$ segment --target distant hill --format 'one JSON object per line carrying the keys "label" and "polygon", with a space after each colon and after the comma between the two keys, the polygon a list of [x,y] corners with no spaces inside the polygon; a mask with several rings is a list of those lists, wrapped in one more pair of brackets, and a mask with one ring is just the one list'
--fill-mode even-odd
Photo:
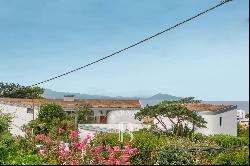
{"label": "distant hill", "polygon": [[181,98],[179,97],[174,96],[167,94],[163,94],[159,93],[157,94],[152,96],[152,97],[147,98],[143,98],[141,99],[152,100],[176,100]]}
{"label": "distant hill", "polygon": [[65,96],[63,95],[75,95],[75,98],[80,99],[111,99],[130,100],[128,99],[132,100],[136,99],[145,100],[169,100],[180,99],[180,97],[173,96],[168,94],[163,94],[159,93],[150,97],[146,98],[138,97],[129,97],[117,96],[113,97],[109,96],[95,95],[83,94],[77,93],[61,92],[57,92],[49,89],[45,89],[43,96],[44,97],[48,99],[61,99]]}

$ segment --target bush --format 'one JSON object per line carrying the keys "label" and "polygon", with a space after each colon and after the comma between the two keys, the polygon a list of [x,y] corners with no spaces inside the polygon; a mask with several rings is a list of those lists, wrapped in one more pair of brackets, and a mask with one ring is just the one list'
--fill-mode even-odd
{"label": "bush", "polygon": [[131,138],[129,134],[124,133],[123,142],[119,142],[119,133],[106,133],[98,134],[96,138],[91,144],[97,145],[99,144],[103,144],[104,146],[108,144],[112,146],[117,146],[122,147],[126,144],[128,143],[132,146],[137,148],[139,153],[135,156],[131,158],[132,165],[133,164],[154,164],[156,161],[156,149],[158,149],[167,143],[167,137],[164,135],[156,135],[146,130],[140,130],[142,131],[137,131],[133,132],[133,141],[129,142]]}
{"label": "bush", "polygon": [[74,120],[67,115],[67,114],[60,105],[52,104],[45,104],[40,107],[40,110],[37,119],[33,120],[27,124],[28,125],[23,126],[23,130],[25,131],[28,136],[32,136],[34,134],[51,134],[54,132],[56,136],[57,134],[58,128],[62,128],[70,130],[71,128],[72,130],[75,128],[74,124]]}
{"label": "bush", "polygon": [[107,144],[106,146],[100,145],[94,146],[90,146],[89,142],[91,138],[89,135],[85,137],[81,143],[79,143],[79,136],[77,131],[67,131],[59,130],[58,132],[61,134],[70,133],[66,142],[59,139],[53,139],[48,136],[42,134],[36,135],[35,140],[37,144],[41,145],[37,150],[38,155],[42,157],[47,163],[51,163],[65,165],[70,165],[68,164],[75,165],[91,164],[111,165],[130,164],[130,160],[131,156],[137,155],[137,149],[132,147],[128,144],[122,148],[115,146],[113,147]]}
{"label": "bush", "polygon": [[15,146],[15,141],[11,134],[9,133],[5,133],[1,135],[0,136],[0,165],[5,164],[6,158],[8,158],[8,156],[16,152],[17,150],[17,148]]}
{"label": "bush", "polygon": [[157,154],[157,163],[161,165],[194,165],[198,164],[198,154],[200,155],[201,153],[197,151],[198,152],[187,151],[180,148],[172,147],[167,147],[163,149]]}
{"label": "bush", "polygon": [[40,110],[38,116],[38,120],[43,123],[50,124],[52,124],[55,119],[58,119],[60,121],[65,120],[67,118],[67,114],[62,107],[62,106],[55,104],[45,104],[40,106]]}
{"label": "bush", "polygon": [[13,155],[8,157],[7,162],[6,160],[5,164],[12,165],[40,165],[45,164],[45,162],[42,158],[32,151],[29,151],[25,153],[17,153],[17,155]]}
{"label": "bush", "polygon": [[10,126],[10,125],[12,118],[11,114],[6,113],[2,113],[1,109],[0,112],[0,137],[3,132],[7,132]]}
{"label": "bush", "polygon": [[249,165],[249,151],[248,146],[247,148],[243,148],[236,150],[226,150],[226,151],[221,153],[215,157],[214,162],[214,164],[223,165]]}
{"label": "bush", "polygon": [[91,110],[90,106],[86,105],[83,105],[79,106],[76,112],[77,116],[77,120],[78,124],[92,124],[96,122],[94,118],[94,113],[92,109]]}
{"label": "bush", "polygon": [[[188,139],[190,138],[185,138],[173,136],[168,136],[163,134],[152,132],[145,130],[139,130],[141,131],[137,131],[133,132],[133,139],[130,143],[132,146],[137,148],[139,153],[135,156],[131,158],[132,165],[133,164],[146,165],[151,164],[151,165],[156,163],[159,158],[157,156],[160,151],[168,149],[173,147],[178,148],[182,148],[203,147],[218,147],[218,145],[212,141],[205,139],[201,139],[203,140],[196,139],[195,141]],[[106,133],[102,134],[98,134],[96,139],[91,143],[96,145],[101,144],[106,145],[104,144],[109,144],[113,146],[122,146],[126,143],[129,143],[130,138],[130,134],[125,134],[124,137],[124,141],[123,143],[119,141],[119,134],[117,133]]]}
{"label": "bush", "polygon": [[249,141],[248,137],[240,137],[225,135],[214,135],[216,136],[211,136],[207,138],[215,142],[220,146],[227,148],[241,146],[247,146],[249,145]]}

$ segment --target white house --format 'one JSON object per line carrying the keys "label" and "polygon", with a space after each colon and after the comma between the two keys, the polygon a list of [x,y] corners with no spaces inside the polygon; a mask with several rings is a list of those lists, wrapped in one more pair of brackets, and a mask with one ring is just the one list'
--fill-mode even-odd
{"label": "white house", "polygon": [[[230,105],[226,106],[227,105],[214,105],[198,103],[199,104],[187,104],[186,107],[190,110],[194,111],[198,114],[202,116],[207,123],[205,128],[194,128],[195,133],[201,133],[206,135],[223,134],[237,136],[237,110],[236,112],[237,106]],[[162,118],[164,122],[169,129],[172,127],[172,123],[166,118]],[[163,128],[162,125],[158,124],[156,125],[160,128]],[[192,128],[192,124],[187,124],[188,126]],[[154,120],[155,125],[157,122],[157,120]]]}
{"label": "white house", "polygon": [[[80,124],[79,127],[80,130],[90,132],[103,131],[105,132],[121,130],[128,130],[132,131],[137,130],[143,128],[147,128],[150,126],[142,124],[144,123],[134,119],[134,114],[140,111],[141,105],[140,100],[83,100],[75,99],[74,96],[67,96],[63,99],[20,99],[0,98],[0,108],[5,112],[11,113],[15,116],[12,123],[11,128],[11,132],[16,135],[25,135],[21,130],[21,126],[36,118],[41,104],[52,103],[58,104],[62,106],[66,112],[72,112],[76,110],[80,105],[88,105],[94,111],[94,115],[96,124]],[[228,105],[230,106],[220,105],[198,104],[188,104],[187,108],[194,111],[200,115],[207,121],[206,128],[201,128],[195,129],[195,133],[196,132],[202,133],[207,135],[214,134],[222,134],[237,135],[237,118],[236,106]],[[165,117],[163,120],[167,125],[171,129],[171,124]],[[158,128],[162,126],[158,124]],[[153,123],[156,123],[155,119]],[[34,109],[34,115],[33,112],[33,107]],[[190,123],[190,127],[192,127]]]}
{"label": "white house", "polygon": [[[94,131],[98,130],[103,131],[118,130],[121,126],[117,124],[125,124],[125,128],[132,130],[136,130],[144,127],[140,121],[134,119],[134,114],[140,110],[141,105],[139,100],[93,100],[83,100],[75,99],[74,96],[69,95],[64,97],[64,99],[22,99],[4,98],[0,98],[0,110],[10,113],[14,116],[11,126],[11,132],[16,135],[24,135],[24,133],[20,130],[23,125],[36,118],[39,111],[40,104],[53,103],[58,104],[62,106],[66,112],[70,113],[75,111],[79,106],[84,105],[88,105],[93,111],[96,124],[90,124],[80,125],[80,129],[85,129],[89,131]],[[34,115],[33,112],[33,107],[34,109]]]}

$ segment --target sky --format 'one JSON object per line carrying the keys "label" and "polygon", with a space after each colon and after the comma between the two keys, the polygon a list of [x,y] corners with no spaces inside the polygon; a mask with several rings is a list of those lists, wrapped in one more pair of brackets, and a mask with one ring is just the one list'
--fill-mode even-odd
{"label": "sky", "polygon": [[[198,0],[181,1],[169,0],[107,0],[103,1],[97,0],[0,0],[0,81],[18,83],[22,85],[30,85],[44,80],[84,65],[119,50],[173,25],[219,3],[219,0],[202,1]],[[160,36],[118,55],[99,63],[61,78],[41,85],[41,87],[64,92],[74,92],[114,96],[140,96],[145,97],[160,93],[165,93],[181,97],[192,96],[202,100],[215,100],[232,101],[249,100],[249,0],[235,0],[198,18]]]}

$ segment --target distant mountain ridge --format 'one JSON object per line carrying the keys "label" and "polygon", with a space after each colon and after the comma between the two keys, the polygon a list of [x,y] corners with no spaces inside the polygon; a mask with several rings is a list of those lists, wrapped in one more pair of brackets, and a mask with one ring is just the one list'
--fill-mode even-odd
{"label": "distant mountain ridge", "polygon": [[134,100],[138,99],[143,100],[174,100],[179,99],[182,97],[178,97],[171,95],[167,94],[163,94],[159,93],[150,97],[146,98],[140,97],[127,97],[119,96],[113,97],[109,96],[97,95],[93,95],[77,93],[61,92],[57,92],[49,89],[45,89],[43,96],[44,97],[48,99],[61,99],[65,96],[63,95],[75,95],[75,98],[80,99],[112,99],[129,100]]}

